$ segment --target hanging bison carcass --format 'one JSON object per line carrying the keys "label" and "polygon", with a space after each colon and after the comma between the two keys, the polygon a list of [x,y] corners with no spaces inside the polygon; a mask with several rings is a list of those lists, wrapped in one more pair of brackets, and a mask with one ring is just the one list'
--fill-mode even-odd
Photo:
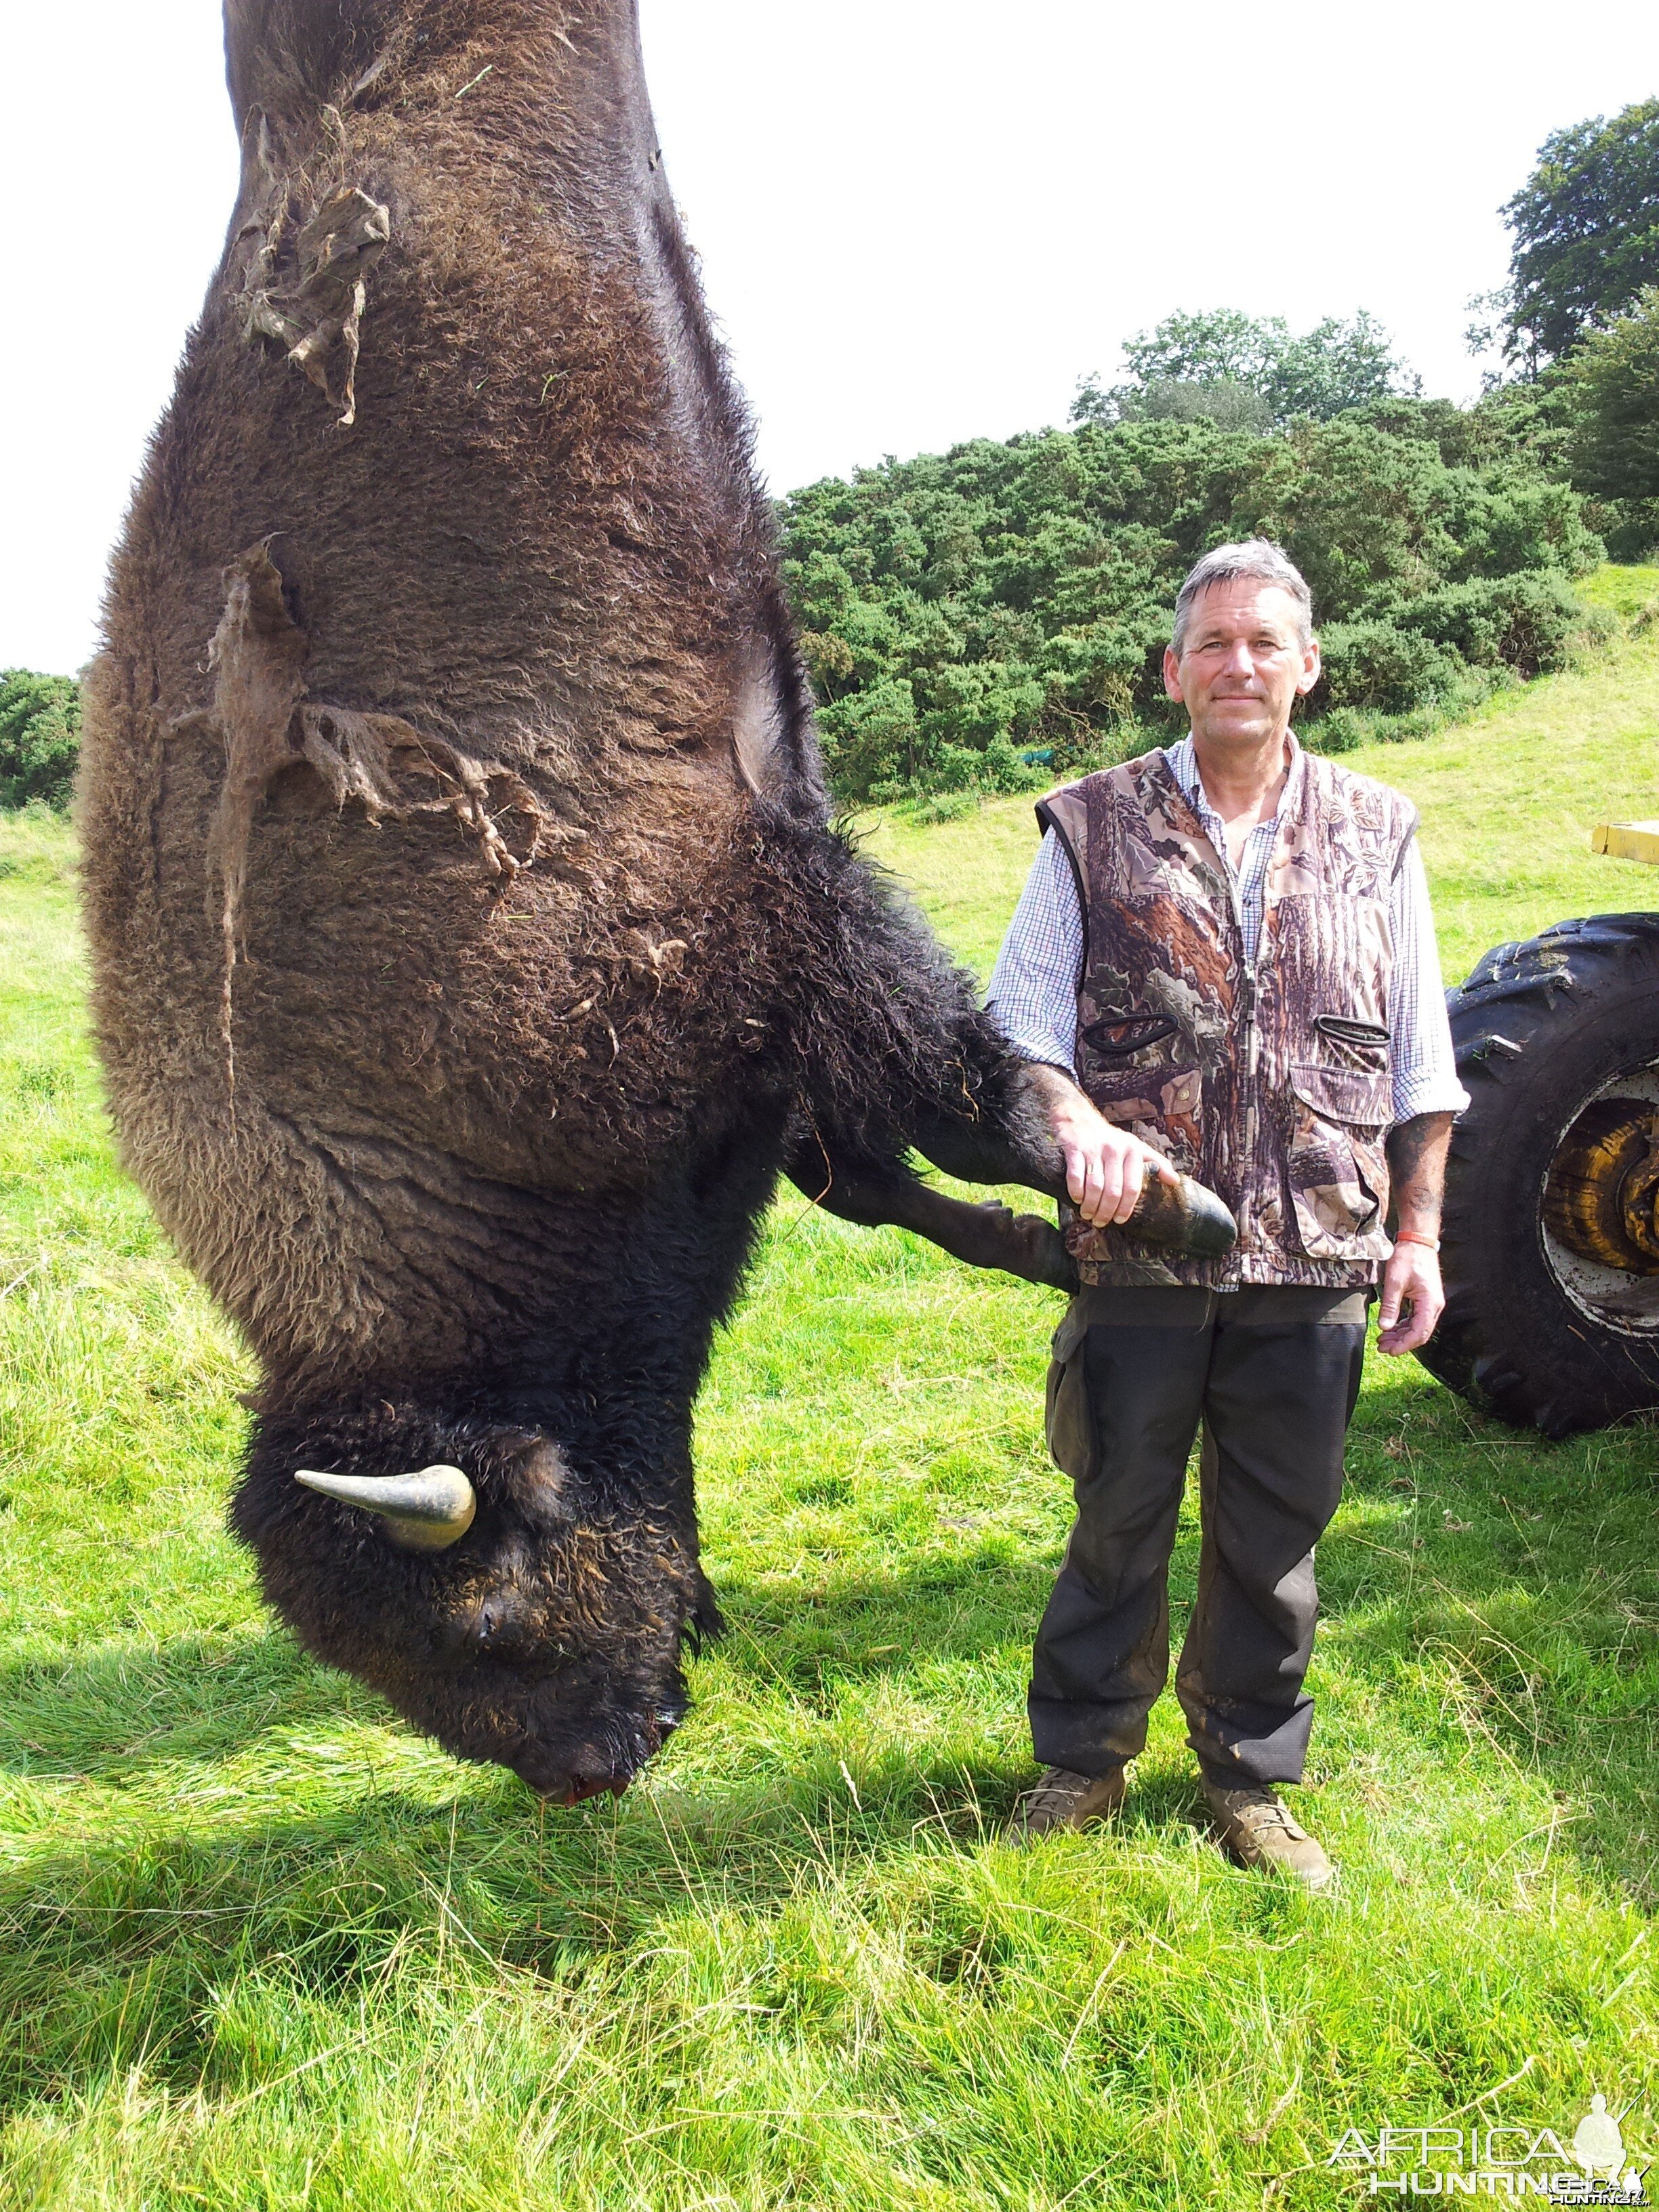
{"label": "hanging bison carcass", "polygon": [[740,406],[712,339],[665,183],[641,75],[633,0],[228,0],[227,46],[243,175],[228,241],[112,565],[106,646],[91,678],[81,799],[98,1031],[124,1155],[186,1259],[243,1329],[262,1374],[234,1520],[272,1603],[313,1652],[360,1676],[457,1754],[501,1762],[560,1800],[623,1786],[682,1714],[681,1641],[714,1614],[697,1558],[690,1441],[692,1399],[779,1170],[854,1219],[903,1221],[974,1261],[1064,1283],[1069,1263],[1047,1224],[948,1201],[899,1164],[912,1143],[957,1173],[1054,1188],[1053,1154],[995,1034],[931,939],[830,830],[804,688]]}

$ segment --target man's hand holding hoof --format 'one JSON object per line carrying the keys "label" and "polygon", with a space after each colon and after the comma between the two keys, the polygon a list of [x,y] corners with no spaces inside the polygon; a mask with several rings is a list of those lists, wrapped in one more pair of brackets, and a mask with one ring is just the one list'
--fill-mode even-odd
{"label": "man's hand holding hoof", "polygon": [[1121,1225],[1131,1220],[1150,1176],[1176,1186],[1180,1177],[1170,1162],[1129,1132],[1108,1121],[1076,1083],[1054,1067],[1034,1066],[1030,1076],[1048,1115],[1051,1128],[1064,1159],[1067,1192],[1081,1218],[1093,1227]]}

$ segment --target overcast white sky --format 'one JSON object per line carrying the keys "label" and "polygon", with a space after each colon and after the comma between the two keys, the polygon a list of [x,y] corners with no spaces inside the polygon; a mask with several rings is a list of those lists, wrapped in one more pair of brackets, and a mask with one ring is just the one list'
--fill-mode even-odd
{"label": "overcast white sky", "polygon": [[[1461,344],[1467,297],[1504,279],[1508,241],[1497,214],[1548,131],[1659,90],[1659,9],[1651,0],[1413,0],[1126,7],[1112,0],[641,0],[648,66],[669,171],[761,425],[761,459],[779,490],[860,463],[1060,421],[1082,373],[1115,370],[1119,341],[1175,309],[1230,305],[1304,325],[1366,306],[1435,390],[1464,397],[1479,380]],[[70,671],[92,650],[104,562],[181,341],[216,258],[234,185],[234,150],[221,70],[217,0],[81,0],[14,14],[0,49],[9,92],[0,147],[5,318],[0,664]]]}

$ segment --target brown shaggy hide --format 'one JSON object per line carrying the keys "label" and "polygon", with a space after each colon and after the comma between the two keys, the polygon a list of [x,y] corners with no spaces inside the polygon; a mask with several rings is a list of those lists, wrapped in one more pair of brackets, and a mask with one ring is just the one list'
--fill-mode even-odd
{"label": "brown shaggy hide", "polygon": [[[556,1798],[622,1787],[682,1713],[681,1639],[714,1616],[697,1563],[690,1444],[692,1399],[780,1168],[855,1219],[903,1219],[971,1259],[1063,1282],[1054,1231],[931,1194],[899,1164],[912,1141],[959,1173],[1053,1186],[1054,1164],[997,1037],[925,931],[830,829],[810,714],[742,413],[709,331],[657,151],[628,0],[227,0],[229,79],[245,157],[230,234],[112,566],[106,647],[90,681],[81,800],[98,1029],[125,1157],[186,1259],[246,1334],[264,1378],[234,1526],[256,1552],[268,1597],[313,1651],[362,1677],[459,1754],[503,1762]],[[389,1474],[438,1462],[462,1467],[479,1498],[472,1529],[448,1551],[400,1551],[380,1520],[297,1486],[296,1468]]]}

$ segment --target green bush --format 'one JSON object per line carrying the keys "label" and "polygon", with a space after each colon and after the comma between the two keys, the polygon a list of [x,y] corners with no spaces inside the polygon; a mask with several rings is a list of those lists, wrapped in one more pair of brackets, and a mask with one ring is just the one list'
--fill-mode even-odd
{"label": "green bush", "polygon": [[883,678],[866,691],[854,693],[821,708],[817,725],[830,779],[837,790],[851,796],[866,796],[876,781],[901,780],[907,783],[915,777],[917,732],[914,696],[909,683],[900,678]]}
{"label": "green bush", "polygon": [[74,679],[15,669],[0,672],[0,808],[17,809],[35,800],[62,810],[69,805],[78,754],[81,711],[79,689]]}
{"label": "green bush", "polygon": [[1559,571],[1528,571],[1497,578],[1480,579],[1445,586],[1405,608],[1398,617],[1401,626],[1440,646],[1453,647],[1466,662],[1478,665],[1510,667],[1526,678],[1564,666],[1576,638],[1586,631],[1587,610]]}
{"label": "green bush", "polygon": [[941,823],[962,818],[975,811],[985,794],[976,790],[964,789],[942,793],[921,799],[911,807],[909,818],[921,824]]}
{"label": "green bush", "polygon": [[1659,561],[1659,500],[1620,501],[1606,517],[1604,526],[1609,559],[1633,565],[1645,565]]}
{"label": "green bush", "polygon": [[1259,532],[1279,541],[1308,576],[1333,658],[1332,678],[1310,702],[1312,714],[1347,705],[1374,714],[1443,714],[1484,696],[1500,681],[1559,665],[1579,617],[1571,583],[1603,556],[1578,493],[1553,474],[1565,436],[1560,396],[1504,392],[1470,408],[1390,396],[1325,421],[1303,417],[1271,436],[1206,418],[1085,422],[1077,429],[969,444],[805,487],[781,503],[786,582],[803,628],[834,788],[848,803],[889,794],[1018,789],[1024,752],[1048,754],[1041,780],[1059,781],[1186,726],[1163,695],[1162,663],[1176,592],[1188,568],[1210,545]]}
{"label": "green bush", "polygon": [[1659,502],[1659,285],[1645,289],[1629,312],[1582,342],[1572,363],[1580,411],[1571,454],[1573,481],[1582,489],[1620,507]]}
{"label": "green bush", "polygon": [[1301,730],[1299,735],[1308,749],[1323,754],[1338,754],[1356,750],[1374,735],[1374,720],[1350,707],[1334,707]]}
{"label": "green bush", "polygon": [[1451,658],[1427,638],[1380,619],[1328,626],[1322,636],[1324,673],[1322,687],[1332,708],[1371,708],[1392,715],[1443,697],[1454,686],[1456,672]]}

